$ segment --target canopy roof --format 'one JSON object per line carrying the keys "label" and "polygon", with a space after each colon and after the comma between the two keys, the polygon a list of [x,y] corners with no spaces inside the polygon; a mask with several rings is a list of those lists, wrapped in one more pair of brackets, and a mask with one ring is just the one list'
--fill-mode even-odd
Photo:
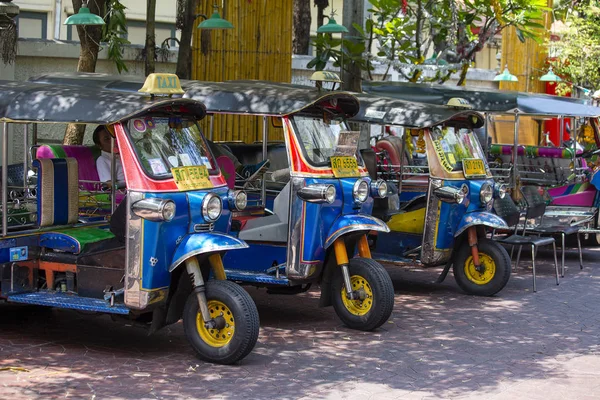
{"label": "canopy roof", "polygon": [[469,110],[459,110],[450,107],[406,101],[372,94],[356,94],[360,102],[360,111],[352,120],[363,122],[375,123],[385,125],[395,125],[418,128],[424,128],[434,126],[450,120],[457,120],[466,121],[471,127],[476,128],[483,126],[484,118],[480,113]]}
{"label": "canopy roof", "polygon": [[600,116],[600,107],[593,106],[586,104],[585,100],[572,98],[530,93],[510,91],[503,91],[481,88],[471,88],[425,84],[417,84],[398,82],[383,82],[363,81],[363,90],[368,93],[410,101],[420,102],[441,105],[445,105],[453,97],[465,98],[474,109],[481,112],[502,113],[513,113],[554,116],[591,117]]}
{"label": "canopy roof", "polygon": [[[307,111],[319,103],[337,99],[338,109],[344,112],[347,117],[355,115],[359,109],[358,100],[352,94],[337,91],[333,92],[322,91],[306,86],[282,83],[248,80],[244,81],[212,82],[181,80],[181,86],[187,92],[182,96],[203,102],[206,106],[207,113],[249,114],[271,116],[280,116],[287,115],[302,111]],[[137,92],[143,85],[143,78],[131,76],[113,76],[104,74],[88,73],[53,73],[30,78],[30,81],[64,85],[73,85],[86,87],[101,88],[114,91]]]}
{"label": "canopy roof", "polygon": [[167,107],[175,107],[189,112],[199,119],[204,117],[205,113],[204,107],[201,103],[188,99],[159,98],[146,95],[100,89],[96,87],[88,87],[48,84],[30,82],[0,81],[0,120],[5,121],[62,123],[76,123],[109,124]]}

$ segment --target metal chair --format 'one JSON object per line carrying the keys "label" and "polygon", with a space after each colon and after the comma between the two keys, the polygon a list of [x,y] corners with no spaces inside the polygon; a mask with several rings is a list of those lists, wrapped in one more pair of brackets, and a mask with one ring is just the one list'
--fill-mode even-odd
{"label": "metal chair", "polygon": [[546,208],[546,201],[539,191],[537,186],[522,186],[520,190],[527,204],[527,211],[525,225],[527,225],[527,220],[540,218],[540,223],[532,227],[526,228],[528,232],[539,235],[548,236],[561,236],[561,247],[562,253],[561,272],[561,276],[564,277],[565,271],[565,237],[571,235],[576,235],[578,244],[579,257],[580,265],[580,269],[583,269],[581,241],[579,234],[580,227],[569,225],[564,226],[544,224],[543,218]]}
{"label": "metal chair", "polygon": [[[494,204],[494,209],[498,216],[504,219],[509,227],[514,227],[514,233],[505,237],[494,238],[492,233],[493,239],[500,243],[511,245],[514,251],[514,246],[519,246],[519,251],[515,266],[516,269],[519,263],[522,246],[526,245],[531,246],[532,254],[533,284],[533,291],[537,292],[536,283],[536,267],[535,260],[538,247],[552,244],[554,253],[556,280],[556,284],[559,285],[559,272],[558,267],[555,241],[553,237],[538,237],[525,235],[526,226],[524,224],[523,234],[518,235],[518,228],[521,212],[513,201],[510,196],[506,196],[502,199],[495,199]],[[511,261],[513,252],[511,249]]]}

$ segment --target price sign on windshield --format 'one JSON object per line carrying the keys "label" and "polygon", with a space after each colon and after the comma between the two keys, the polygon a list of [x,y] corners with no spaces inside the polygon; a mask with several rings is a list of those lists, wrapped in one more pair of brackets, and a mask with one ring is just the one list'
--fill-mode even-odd
{"label": "price sign on windshield", "polygon": [[360,171],[359,173],[357,162],[355,157],[345,156],[332,156],[330,159],[333,172],[334,176],[338,178],[352,177],[356,177],[360,176]]}

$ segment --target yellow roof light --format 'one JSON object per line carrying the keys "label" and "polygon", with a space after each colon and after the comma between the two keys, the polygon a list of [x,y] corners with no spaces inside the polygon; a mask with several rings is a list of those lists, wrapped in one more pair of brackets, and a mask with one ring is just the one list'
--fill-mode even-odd
{"label": "yellow roof light", "polygon": [[473,108],[467,100],[462,98],[454,97],[456,98],[452,98],[447,102],[447,106],[459,109],[471,109]]}
{"label": "yellow roof light", "polygon": [[317,71],[312,74],[312,75],[310,79],[312,81],[331,82],[335,82],[340,83],[342,82],[340,78],[336,73],[328,71]]}
{"label": "yellow roof light", "polygon": [[151,73],[146,79],[143,86],[139,91],[140,92],[155,95],[162,95],[183,94],[185,93],[181,86],[178,76],[176,74],[164,73]]}

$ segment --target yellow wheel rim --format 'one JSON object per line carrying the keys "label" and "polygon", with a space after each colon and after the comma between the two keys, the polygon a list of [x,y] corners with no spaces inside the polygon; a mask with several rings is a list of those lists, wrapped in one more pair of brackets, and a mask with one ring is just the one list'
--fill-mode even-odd
{"label": "yellow wheel rim", "polygon": [[229,308],[222,302],[215,300],[210,300],[208,303],[208,307],[211,318],[215,319],[220,318],[224,318],[225,326],[221,329],[206,329],[202,316],[199,311],[197,315],[196,324],[199,336],[204,342],[213,347],[223,347],[231,341],[235,332],[235,322],[233,314]]}
{"label": "yellow wheel rim", "polygon": [[487,284],[494,278],[496,270],[496,266],[494,261],[492,257],[487,254],[483,253],[479,253],[479,258],[480,264],[484,267],[484,271],[480,272],[476,270],[475,265],[473,261],[473,257],[469,256],[465,263],[464,270],[466,276],[468,280],[478,285],[483,285]]}
{"label": "yellow wheel rim", "polygon": [[364,300],[351,300],[347,298],[345,287],[342,287],[341,293],[341,297],[344,305],[349,312],[354,315],[361,316],[367,314],[371,310],[373,303],[373,295],[371,287],[367,280],[363,277],[359,275],[354,275],[350,277],[351,286],[353,291],[364,291],[365,296]]}

